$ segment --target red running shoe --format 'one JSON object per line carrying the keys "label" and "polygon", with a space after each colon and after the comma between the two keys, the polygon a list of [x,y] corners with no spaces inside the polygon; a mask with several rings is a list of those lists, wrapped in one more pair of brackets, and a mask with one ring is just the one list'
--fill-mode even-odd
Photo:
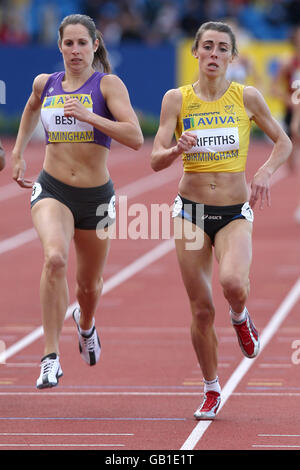
{"label": "red running shoe", "polygon": [[204,395],[204,399],[202,405],[195,411],[194,416],[197,420],[213,420],[216,416],[217,411],[219,407],[221,400],[221,395],[217,392],[213,391],[209,391]]}
{"label": "red running shoe", "polygon": [[248,310],[246,316],[246,320],[240,323],[237,323],[231,320],[236,332],[238,339],[240,347],[244,355],[249,358],[253,358],[257,356],[259,351],[260,346],[260,342],[258,333],[251,319]]}

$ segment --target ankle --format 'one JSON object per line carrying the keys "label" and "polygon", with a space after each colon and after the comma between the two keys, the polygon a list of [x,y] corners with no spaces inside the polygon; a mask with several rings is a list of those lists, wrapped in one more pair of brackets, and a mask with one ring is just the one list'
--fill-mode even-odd
{"label": "ankle", "polygon": [[93,316],[92,320],[87,321],[79,322],[79,328],[81,333],[85,335],[89,335],[94,327],[95,323],[94,317]]}
{"label": "ankle", "polygon": [[221,394],[221,389],[218,376],[216,376],[216,378],[210,381],[208,381],[204,379],[204,393],[206,393],[209,391],[214,391],[220,394]]}
{"label": "ankle", "polygon": [[244,321],[245,321],[247,312],[247,308],[245,306],[243,310],[241,310],[243,311],[238,313],[233,310],[231,306],[230,309],[230,315],[232,320],[236,323],[240,323]]}

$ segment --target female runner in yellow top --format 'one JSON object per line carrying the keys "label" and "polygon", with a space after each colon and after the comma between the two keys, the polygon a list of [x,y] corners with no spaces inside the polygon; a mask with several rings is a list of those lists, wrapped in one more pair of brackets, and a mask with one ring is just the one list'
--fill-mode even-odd
{"label": "female runner in yellow top", "polygon": [[[255,357],[259,350],[259,336],[245,306],[249,291],[249,274],[252,252],[251,245],[253,214],[252,209],[259,199],[262,208],[266,200],[270,205],[270,177],[287,160],[292,148],[289,138],[272,116],[264,99],[257,89],[228,81],[225,76],[227,68],[237,54],[235,35],[227,24],[216,22],[210,22],[202,25],[197,32],[192,49],[194,56],[198,59],[199,77],[196,83],[168,91],[163,98],[160,125],[154,142],[150,165],[157,172],[171,165],[178,157],[182,156],[184,172],[179,184],[179,192],[176,198],[173,211],[176,249],[183,280],[189,298],[192,314],[191,336],[193,345],[204,377],[204,401],[194,414],[196,419],[214,419],[221,400],[221,391],[217,374],[218,358],[217,339],[214,327],[215,312],[212,296],[212,278],[213,246],[219,266],[219,280],[229,305],[231,317],[243,354],[248,357]],[[249,201],[244,170],[247,156],[251,119],[274,141],[273,149],[268,159],[257,171],[251,184],[251,193]],[[197,228],[202,235],[202,244],[197,250],[191,248],[190,235],[186,230],[187,226]],[[184,224],[183,236],[178,236],[178,224]],[[177,140],[176,146],[171,144],[174,132]]]}

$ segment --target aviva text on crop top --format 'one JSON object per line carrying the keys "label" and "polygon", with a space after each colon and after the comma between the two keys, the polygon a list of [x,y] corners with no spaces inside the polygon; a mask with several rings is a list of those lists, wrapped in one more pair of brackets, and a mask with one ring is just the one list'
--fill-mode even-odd
{"label": "aviva text on crop top", "polygon": [[74,91],[70,92],[64,91],[62,87],[62,81],[66,72],[57,72],[50,75],[44,88],[41,98],[42,105],[41,112],[41,120],[45,131],[46,139],[46,144],[63,142],[68,143],[80,142],[81,143],[92,142],[105,147],[110,148],[111,138],[88,123],[79,120],[74,117],[68,117],[64,116],[64,106],[66,101],[66,97],[77,98],[88,110],[113,121],[114,119],[107,106],[100,89],[100,83],[105,73],[95,72],[81,87]]}
{"label": "aviva text on crop top", "polygon": [[232,82],[222,97],[215,101],[202,101],[194,92],[192,85],[183,86],[179,88],[182,94],[182,105],[175,132],[177,141],[183,132],[188,131],[197,135],[197,144],[188,152],[182,154],[184,172],[241,172],[245,170],[248,151],[251,122],[244,107],[243,96],[244,85]]}

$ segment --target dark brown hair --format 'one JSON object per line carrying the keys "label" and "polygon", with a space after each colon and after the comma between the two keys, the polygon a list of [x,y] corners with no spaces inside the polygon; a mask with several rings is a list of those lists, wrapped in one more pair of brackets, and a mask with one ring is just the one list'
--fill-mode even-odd
{"label": "dark brown hair", "polygon": [[236,42],[236,38],[231,28],[228,24],[220,22],[207,22],[203,24],[202,24],[198,30],[195,36],[195,38],[192,47],[192,52],[194,53],[197,49],[202,36],[205,31],[211,30],[226,33],[229,35],[231,42],[231,50],[232,56],[237,56],[238,52]]}
{"label": "dark brown hair", "polygon": [[111,73],[111,66],[108,57],[107,51],[105,47],[102,35],[97,29],[93,19],[86,15],[78,14],[73,14],[65,17],[62,21],[59,27],[58,34],[58,43],[60,44],[62,40],[65,27],[72,24],[72,25],[79,24],[85,26],[88,31],[93,43],[98,39],[99,41],[99,46],[94,54],[93,67],[106,73]]}

